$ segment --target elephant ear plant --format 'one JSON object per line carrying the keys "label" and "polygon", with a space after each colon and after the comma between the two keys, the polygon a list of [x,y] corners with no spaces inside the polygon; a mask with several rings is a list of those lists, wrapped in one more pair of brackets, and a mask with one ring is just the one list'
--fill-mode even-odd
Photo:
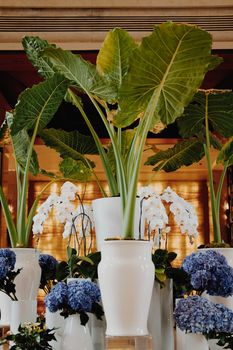
{"label": "elephant ear plant", "polygon": [[[107,178],[111,195],[121,195],[123,218],[123,237],[129,239],[133,238],[133,222],[138,179],[143,151],[149,131],[161,130],[182,115],[185,106],[187,106],[200,86],[207,71],[214,68],[220,62],[218,58],[211,56],[211,46],[212,42],[210,34],[195,26],[168,22],[155,27],[151,34],[142,39],[141,43],[137,44],[125,30],[117,28],[109,32],[106,37],[97,57],[96,65],[91,64],[79,56],[50,44],[36,37],[24,37],[23,44],[28,57],[42,76],[49,80],[57,73],[69,82],[69,88],[65,99],[79,109],[77,116],[84,119],[96,144]],[[75,134],[49,129],[43,131],[41,135],[47,145],[56,149],[64,159],[68,158],[74,161],[79,157],[73,144],[77,144]],[[87,115],[81,100],[82,93],[86,95],[98,113],[101,122],[107,131],[110,141],[109,147],[103,146]]]}
{"label": "elephant ear plant", "polygon": [[[187,166],[199,161],[204,157],[206,158],[207,167],[209,182],[210,198],[214,236],[214,243],[223,244],[220,229],[220,202],[222,189],[227,168],[233,164],[233,95],[232,91],[226,90],[200,90],[195,95],[192,101],[185,110],[183,116],[177,120],[179,131],[184,140],[175,145],[175,146],[164,151],[158,151],[156,154],[149,158],[146,164],[155,166],[154,171],[162,170],[169,172],[178,169],[182,166]],[[215,164],[222,164],[222,169],[220,178],[216,191],[214,187],[213,172]],[[212,165],[210,154],[212,147],[218,151],[218,154]]]}
{"label": "elephant ear plant", "polygon": [[[56,112],[67,91],[69,81],[61,75],[55,74],[44,81],[22,92],[19,97],[14,110],[6,113],[6,118],[0,130],[0,137],[12,146],[16,167],[17,201],[16,218],[12,217],[2,186],[0,184],[0,200],[8,231],[12,247],[28,247],[33,217],[39,200],[41,195],[48,187],[53,182],[60,178],[50,173],[54,178],[46,185],[37,197],[29,211],[27,207],[28,183],[29,172],[35,176],[39,173],[45,173],[47,172],[39,168],[39,164],[36,152],[33,149],[36,137],[51,120]],[[91,164],[87,167],[88,160],[84,159],[75,167],[79,167],[79,173],[76,168],[76,179],[83,180],[90,176],[90,170]],[[70,167],[65,164],[61,164],[61,171],[67,174]],[[87,143],[91,144],[91,138]]]}

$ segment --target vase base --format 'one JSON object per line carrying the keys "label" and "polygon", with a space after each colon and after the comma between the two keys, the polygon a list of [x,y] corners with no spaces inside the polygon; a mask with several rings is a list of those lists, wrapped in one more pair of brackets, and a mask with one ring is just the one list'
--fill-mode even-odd
{"label": "vase base", "polygon": [[152,338],[150,335],[136,336],[112,336],[106,335],[105,342],[105,350],[111,350],[109,349],[119,350],[123,350],[121,349],[128,350],[152,350]]}

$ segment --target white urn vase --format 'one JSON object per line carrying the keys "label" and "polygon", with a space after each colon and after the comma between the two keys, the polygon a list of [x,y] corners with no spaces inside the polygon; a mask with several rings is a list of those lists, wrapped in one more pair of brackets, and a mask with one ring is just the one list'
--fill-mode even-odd
{"label": "white urn vase", "polygon": [[81,325],[80,320],[80,316],[77,314],[73,314],[75,315],[70,315],[65,321],[65,325],[63,334],[62,339],[62,344],[61,349],[64,350],[94,350],[93,347],[89,330],[89,328],[90,327]]}
{"label": "white urn vase", "polygon": [[0,292],[0,327],[6,326],[10,325],[10,317],[11,303],[11,299],[6,293],[2,292]]}
{"label": "white urn vase", "polygon": [[[108,197],[104,198],[100,198],[92,201],[93,212],[95,229],[96,237],[97,250],[101,250],[101,246],[106,238],[113,238],[121,236],[123,220],[122,215],[122,206],[120,197]],[[144,235],[144,221],[141,214],[140,201],[137,197],[136,201],[134,223],[134,238],[138,239],[139,235],[139,225],[142,235],[142,239]]]}
{"label": "white urn vase", "polygon": [[16,291],[16,295],[18,300],[36,300],[40,283],[41,273],[41,269],[39,263],[39,253],[36,249],[30,248],[15,248],[11,249],[16,253],[16,260],[15,269],[22,269],[15,279]]}
{"label": "white urn vase", "polygon": [[143,336],[148,335],[147,323],[150,304],[154,280],[154,265],[151,258],[152,242],[146,241],[120,240],[106,241],[102,243],[101,252],[101,261],[98,267],[99,282],[104,310],[107,324],[106,336]]}
{"label": "white urn vase", "polygon": [[10,329],[13,334],[14,334],[18,333],[18,329],[20,324],[27,323],[34,323],[36,322],[37,314],[37,301],[35,300],[22,300],[18,301],[12,301],[11,303],[10,324]]}

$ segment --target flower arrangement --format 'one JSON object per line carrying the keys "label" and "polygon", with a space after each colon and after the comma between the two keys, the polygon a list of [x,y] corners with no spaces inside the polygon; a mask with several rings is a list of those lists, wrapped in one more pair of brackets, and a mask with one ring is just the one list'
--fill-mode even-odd
{"label": "flower arrangement", "polygon": [[[78,251],[78,255],[80,255],[82,250],[85,257],[91,252],[91,250],[93,239],[93,231],[92,233],[93,224],[92,211],[90,207],[84,204],[80,195],[81,188],[68,181],[61,186],[60,195],[51,194],[41,206],[37,209],[37,213],[33,218],[33,225],[32,230],[34,235],[40,235],[43,231],[43,226],[51,211],[54,210],[56,219],[61,223],[64,224],[63,238],[69,238],[68,246],[72,243],[74,248]],[[87,245],[87,237],[91,238],[89,244]]]}
{"label": "flower arrangement", "polygon": [[[134,235],[133,222],[138,180],[142,157],[149,130],[157,133],[180,116],[201,84],[207,71],[220,63],[220,59],[211,56],[211,36],[206,32],[194,26],[167,22],[155,27],[152,33],[138,45],[130,35],[125,30],[117,28],[108,33],[98,54],[96,66],[84,60],[79,56],[50,44],[46,41],[36,37],[26,37],[23,41],[24,48],[30,60],[45,79],[50,79],[58,74],[70,82],[66,96],[66,100],[74,105],[78,110],[79,115],[83,118],[92,136],[101,159],[112,196],[120,195],[122,203],[123,223],[122,237],[132,239]],[[74,167],[80,155],[76,145],[78,136],[74,131],[70,133],[49,129],[39,133],[47,145],[56,149],[65,160]],[[107,147],[103,145],[89,119],[81,100],[79,92],[84,93],[93,105],[110,138],[110,143]],[[125,131],[121,130],[126,127],[131,127]]]}
{"label": "flower arrangement", "polygon": [[66,318],[70,315],[78,313],[80,316],[80,321],[83,326],[88,322],[89,317],[88,317],[87,313],[93,313],[99,319],[101,319],[103,315],[103,311],[102,307],[99,303],[101,299],[100,291],[97,284],[87,279],[76,279],[71,281],[67,284],[63,282],[58,282],[52,289],[50,293],[46,296],[45,300],[45,304],[48,308],[50,312],[55,312],[61,309],[61,315]]}
{"label": "flower arrangement", "polygon": [[53,256],[46,254],[40,254],[39,259],[39,264],[41,268],[41,273],[40,288],[43,289],[46,294],[50,292],[51,289],[56,282],[57,272],[57,270],[59,263]]}
{"label": "flower arrangement", "polygon": [[[164,238],[167,243],[167,239],[165,238],[170,231],[170,226],[168,226],[169,216],[170,213],[172,213],[175,221],[178,225],[182,234],[187,233],[192,244],[194,238],[198,235],[197,227],[198,225],[198,221],[196,213],[192,205],[179,196],[168,186],[161,194],[156,194],[156,193],[152,186],[147,186],[139,188],[138,194],[140,198],[142,217],[147,221],[148,225],[148,235],[150,236],[152,231],[154,234],[154,239],[160,248],[161,242],[161,238]],[[169,210],[170,212],[168,215],[164,203],[169,204]]]}
{"label": "flower arrangement", "polygon": [[13,300],[17,300],[16,291],[14,281],[15,277],[20,273],[21,269],[19,269],[16,271],[14,270],[16,261],[16,256],[14,252],[12,250],[8,249],[0,249],[0,291],[4,292],[6,294]]}
{"label": "flower arrangement", "polygon": [[213,331],[229,333],[233,333],[233,311],[232,311],[221,304],[216,304],[211,302],[206,299],[199,296],[189,296],[189,297],[179,300],[174,312],[174,315],[177,326],[183,331],[194,333],[208,334]]}
{"label": "flower arrangement", "polygon": [[176,307],[174,311],[174,316],[177,326],[183,331],[190,333],[200,333],[204,335],[207,339],[218,339],[217,345],[221,346],[225,349],[233,349],[233,311],[221,304],[212,303],[206,299],[196,295],[197,296],[190,296],[186,298],[179,300]]}
{"label": "flower arrangement", "polygon": [[193,288],[201,293],[205,291],[210,295],[226,297],[233,295],[233,268],[227,264],[226,258],[221,254],[212,250],[208,250],[203,252],[201,251],[194,253],[190,255],[185,258],[182,264],[182,269],[190,275],[191,281]]}
{"label": "flower arrangement", "polygon": [[49,344],[52,340],[56,340],[55,335],[54,337],[53,329],[46,329],[44,324],[45,323],[41,321],[36,323],[26,323],[19,326],[18,334],[11,334],[7,335],[4,339],[0,341],[0,345],[9,344],[15,344],[10,346],[10,350],[49,350],[53,349],[51,345]]}

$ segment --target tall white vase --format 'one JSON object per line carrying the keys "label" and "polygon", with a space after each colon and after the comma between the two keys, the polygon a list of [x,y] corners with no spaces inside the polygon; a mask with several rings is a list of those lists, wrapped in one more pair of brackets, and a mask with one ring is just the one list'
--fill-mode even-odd
{"label": "tall white vase", "polygon": [[162,339],[163,338],[164,341],[164,336],[162,337],[161,320],[161,294],[160,285],[159,283],[155,281],[154,283],[151,301],[149,312],[148,325],[148,330],[152,337],[152,344],[153,350],[162,349]]}
{"label": "tall white vase", "polygon": [[3,292],[0,292],[0,315],[1,313],[0,320],[0,326],[5,326],[10,325],[10,317],[11,303],[11,299],[8,295]]}
{"label": "tall white vase", "polygon": [[36,249],[30,248],[16,248],[12,249],[16,255],[16,260],[15,269],[22,268],[19,275],[15,277],[16,291],[16,295],[18,300],[36,300],[40,282],[41,274],[41,269],[39,263],[39,253]]}
{"label": "tall white vase", "polygon": [[154,280],[154,265],[151,258],[152,242],[144,241],[114,240],[116,241],[107,241],[102,243],[101,251],[102,257],[98,269],[99,282],[104,310],[107,324],[106,335],[111,336],[141,336],[148,335],[147,323],[150,304]]}
{"label": "tall white vase", "polygon": [[203,335],[199,334],[190,333],[186,333],[177,328],[176,333],[176,350],[209,350],[209,348],[208,343],[206,339]]}
{"label": "tall white vase", "polygon": [[102,319],[103,320],[98,320],[94,314],[89,314],[89,319],[88,324],[90,331],[93,347],[94,350],[103,350],[105,347],[105,339],[106,323],[104,315]]}
{"label": "tall white vase", "polygon": [[46,315],[45,313],[46,319],[46,326],[49,330],[50,329],[56,328],[54,332],[55,334],[56,341],[51,341],[50,344],[54,350],[63,350],[62,347],[62,339],[65,323],[65,318],[60,315],[60,311],[55,312],[53,313],[48,310],[48,308],[46,308]]}
{"label": "tall white vase", "polygon": [[[123,220],[122,216],[121,199],[120,197],[108,197],[106,198],[100,198],[92,201],[94,220],[95,225],[96,239],[97,249],[101,251],[101,245],[106,238],[110,238],[117,237],[121,236]],[[137,197],[136,201],[134,223],[134,237],[137,239],[139,235],[140,214],[140,201]],[[142,239],[144,234],[144,221],[141,217],[141,227]]]}
{"label": "tall white vase", "polygon": [[82,326],[80,323],[80,318],[78,314],[73,314],[75,315],[71,315],[66,319],[65,326],[62,338],[62,344],[61,349],[64,350],[93,350],[93,347],[89,330],[90,329],[86,326]]}

